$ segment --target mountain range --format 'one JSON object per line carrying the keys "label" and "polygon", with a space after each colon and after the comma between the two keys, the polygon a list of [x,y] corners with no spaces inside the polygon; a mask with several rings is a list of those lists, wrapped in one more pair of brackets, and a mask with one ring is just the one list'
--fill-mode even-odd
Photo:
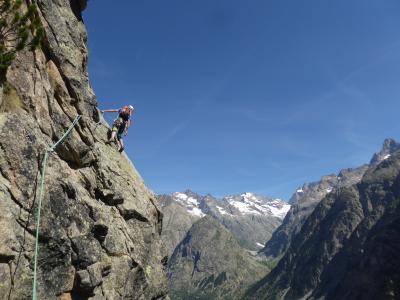
{"label": "mountain range", "polygon": [[215,219],[235,236],[241,246],[249,250],[257,251],[261,249],[266,241],[271,237],[273,231],[279,226],[290,207],[290,205],[281,200],[249,193],[233,196],[228,196],[221,199],[217,199],[211,195],[201,196],[189,190],[182,192],[177,192],[170,195],[161,195],[157,197],[164,215],[163,230],[162,234],[170,254],[174,249],[184,236],[194,222],[207,215]]}
{"label": "mountain range", "polygon": [[[400,145],[391,139],[386,139],[381,151],[375,154],[369,163],[356,168],[344,169],[337,174],[324,175],[320,181],[305,184],[294,192],[288,204],[281,200],[249,193],[217,199],[211,195],[201,196],[189,190],[168,195],[158,196],[164,220],[162,237],[169,250],[168,276],[170,293],[173,299],[309,299],[317,299],[315,295],[336,299],[335,287],[330,287],[329,294],[325,289],[332,279],[333,271],[327,271],[323,277],[319,276],[326,268],[330,259],[321,263],[325,256],[332,257],[345,245],[342,233],[348,237],[360,221],[359,212],[354,204],[344,208],[341,204],[334,205],[335,199],[342,199],[348,190],[353,191],[352,198],[360,193],[353,190],[359,186],[377,169],[394,160],[400,149]],[[390,231],[397,222],[395,210],[390,210]],[[329,221],[324,221],[326,216],[316,211],[333,209]],[[240,261],[245,263],[240,265],[228,253],[240,253]],[[346,273],[350,261],[341,262],[344,269],[341,273]],[[343,214],[347,216],[348,220],[355,220],[351,226],[343,218]],[[337,216],[333,213],[340,208],[345,210]],[[388,288],[388,293],[397,294],[393,288]],[[237,278],[253,278],[242,282]],[[329,265],[330,270],[334,270],[335,265]],[[310,239],[305,247],[302,242]],[[323,230],[316,236],[316,230]],[[263,239],[266,246],[261,248]],[[310,222],[315,225],[308,228]],[[265,277],[257,282],[260,276]],[[375,290],[381,290],[378,285]],[[383,212],[382,206],[378,205]]]}
{"label": "mountain range", "polygon": [[330,193],[338,193],[342,188],[351,186],[359,182],[365,173],[369,168],[377,165],[381,162],[389,158],[394,153],[400,149],[400,145],[392,139],[386,139],[383,144],[381,151],[374,154],[369,164],[364,165],[356,168],[344,169],[337,174],[333,174],[321,177],[321,181],[305,184],[294,193],[289,202],[291,207],[282,223],[273,234],[272,238],[267,242],[265,247],[259,252],[271,259],[278,258],[283,255],[288,248],[293,238],[300,230],[306,219],[313,211],[320,201]]}
{"label": "mountain range", "polygon": [[339,188],[324,197],[304,221],[300,229],[291,239],[286,251],[275,268],[268,275],[249,290],[247,296],[252,299],[392,299],[400,299],[400,260],[398,256],[400,249],[400,156],[399,145],[392,140],[386,140],[383,151],[375,155],[359,182]]}
{"label": "mountain range", "polygon": [[278,227],[290,207],[287,203],[281,200],[249,193],[226,197],[218,199],[210,195],[201,196],[189,190],[168,195],[161,195],[157,197],[164,217],[162,234],[162,238],[167,247],[170,257],[168,264],[168,273],[170,296],[174,299],[232,299],[239,299],[250,285],[259,280],[268,273],[269,267],[255,254],[271,236],[273,231]]}

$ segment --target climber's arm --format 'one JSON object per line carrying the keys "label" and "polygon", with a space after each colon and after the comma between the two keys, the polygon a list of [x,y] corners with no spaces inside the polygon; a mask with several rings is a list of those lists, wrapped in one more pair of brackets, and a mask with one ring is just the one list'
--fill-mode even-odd
{"label": "climber's arm", "polygon": [[118,109],[108,109],[104,110],[101,110],[102,113],[107,112],[118,112]]}

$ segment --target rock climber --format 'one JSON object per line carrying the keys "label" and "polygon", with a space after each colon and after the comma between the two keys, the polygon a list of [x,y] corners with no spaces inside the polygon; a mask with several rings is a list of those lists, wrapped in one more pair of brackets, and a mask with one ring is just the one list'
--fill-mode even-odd
{"label": "rock climber", "polygon": [[107,144],[110,144],[115,141],[115,138],[117,135],[118,151],[121,152],[124,150],[124,144],[122,138],[122,134],[125,132],[126,137],[128,134],[128,130],[131,124],[131,117],[134,109],[132,105],[128,105],[123,107],[119,109],[113,109],[101,110],[102,113],[107,112],[116,112],[118,113],[118,117],[114,120],[112,130],[112,134],[110,140],[107,141]]}

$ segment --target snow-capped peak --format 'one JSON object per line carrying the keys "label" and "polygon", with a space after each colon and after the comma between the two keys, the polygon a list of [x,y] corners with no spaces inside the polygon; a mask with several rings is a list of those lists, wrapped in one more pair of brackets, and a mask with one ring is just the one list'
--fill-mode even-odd
{"label": "snow-capped peak", "polygon": [[258,215],[272,215],[281,219],[283,219],[290,208],[290,205],[279,199],[271,199],[264,197],[255,195],[255,194],[247,192],[242,194],[239,196],[230,196],[225,198],[226,201],[243,215],[249,214]]}
{"label": "snow-capped peak", "polygon": [[199,196],[194,193],[189,191],[190,192],[177,192],[172,194],[172,199],[185,208],[192,216],[203,217],[210,212],[210,209],[221,216],[232,217],[247,215],[272,216],[283,219],[291,206],[285,202],[279,199],[274,199],[254,194],[249,192],[243,193],[239,195],[226,197],[220,200],[213,198],[211,200],[206,197]]}
{"label": "snow-capped peak", "polygon": [[242,197],[247,198],[256,199],[256,198],[255,194],[249,192],[245,192],[247,193],[241,194]]}
{"label": "snow-capped peak", "polygon": [[202,217],[206,216],[205,215],[201,210],[199,207],[199,201],[195,198],[184,193],[178,192],[177,192],[172,195],[174,200],[176,201],[186,208],[189,213],[195,216]]}

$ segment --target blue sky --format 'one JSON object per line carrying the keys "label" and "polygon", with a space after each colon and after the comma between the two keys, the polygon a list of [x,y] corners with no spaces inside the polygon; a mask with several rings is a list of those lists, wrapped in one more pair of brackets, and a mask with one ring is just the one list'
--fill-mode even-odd
{"label": "blue sky", "polygon": [[[400,138],[400,2],[393,0],[378,1],[264,0],[241,1],[233,0],[195,0],[144,1],[120,0],[116,6],[107,1],[90,1],[84,17],[89,37],[89,75],[101,108],[115,108],[127,103],[135,106],[134,123],[126,140],[128,154],[150,188],[158,193],[168,193],[189,188],[200,193],[211,193],[218,196],[249,191],[288,199],[296,188],[306,182],[318,180],[322,175],[337,173],[341,168],[355,167],[367,162],[386,137]],[[110,122],[114,116],[108,115]]]}

